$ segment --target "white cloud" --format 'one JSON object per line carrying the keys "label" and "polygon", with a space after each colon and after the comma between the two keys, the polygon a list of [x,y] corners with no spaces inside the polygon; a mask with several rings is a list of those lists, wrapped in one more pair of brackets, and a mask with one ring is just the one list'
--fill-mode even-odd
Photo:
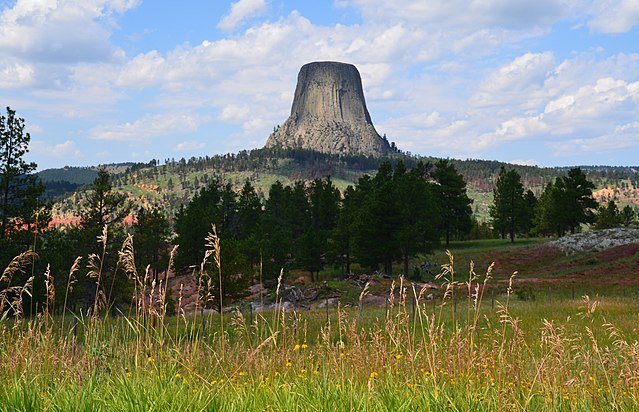
{"label": "white cloud", "polygon": [[31,155],[39,155],[43,156],[73,159],[80,159],[84,157],[81,151],[77,148],[76,143],[72,140],[66,140],[65,142],[57,144],[50,144],[41,140],[32,140],[29,147]]}
{"label": "white cloud", "polygon": [[639,122],[634,122],[617,126],[608,133],[596,137],[571,139],[564,142],[559,142],[548,144],[555,151],[554,156],[573,156],[579,154],[588,153],[593,154],[618,151],[623,150],[634,150],[639,149]]}
{"label": "white cloud", "polygon": [[639,0],[613,0],[601,1],[593,2],[593,7],[591,11],[593,18],[588,24],[589,28],[594,31],[606,33],[621,33],[629,31],[634,27],[639,24]]}
{"label": "white cloud", "polygon": [[241,122],[245,121],[249,118],[250,114],[250,108],[246,105],[236,105],[232,104],[224,107],[222,112],[218,118],[223,121],[236,122]]}
{"label": "white cloud", "polygon": [[99,126],[93,129],[90,134],[92,138],[101,140],[122,141],[145,141],[154,137],[169,135],[182,135],[196,131],[206,120],[198,115],[183,113],[165,113],[160,115],[146,116],[135,121],[114,125],[107,125]]}
{"label": "white cloud", "polygon": [[5,64],[4,65],[0,63],[0,88],[5,89],[23,88],[32,85],[34,81],[34,67],[28,64],[21,63]]}
{"label": "white cloud", "polygon": [[247,19],[260,15],[266,8],[266,4],[265,0],[239,0],[231,5],[231,9],[229,13],[220,20],[217,27],[225,31],[230,31],[236,28]]}
{"label": "white cloud", "polygon": [[200,150],[206,147],[205,143],[193,140],[189,140],[191,141],[185,141],[178,144],[173,147],[173,149],[180,152],[191,151]]}
{"label": "white cloud", "polygon": [[572,93],[567,93],[549,101],[544,110],[544,119],[553,125],[553,134],[566,134],[581,131],[587,134],[595,133],[612,123],[636,117],[637,112],[639,112],[639,81],[630,83],[621,80],[608,77],[599,79],[593,84],[585,85]]}
{"label": "white cloud", "polygon": [[113,59],[117,50],[109,44],[110,27],[100,20],[107,18],[115,13],[120,14],[131,8],[136,7],[140,0],[19,0],[10,8],[4,9],[0,15],[0,53],[33,62],[66,63],[85,61],[101,61]]}
{"label": "white cloud", "polygon": [[[501,0],[416,0],[399,4],[390,0],[342,0],[335,3],[360,9],[363,18],[360,24],[319,26],[296,11],[276,20],[262,21],[225,37],[177,46],[172,49],[145,50],[130,58],[112,44],[114,17],[138,5],[138,0],[19,0],[0,14],[0,89],[29,89],[33,105],[50,117],[114,120],[96,127],[82,126],[94,139],[147,141],[157,136],[193,133],[208,119],[191,113],[210,113],[230,131],[225,143],[242,149],[242,142],[263,142],[276,124],[282,124],[289,114],[298,68],[312,60],[336,60],[354,63],[360,70],[368,106],[378,130],[403,149],[419,153],[482,154],[504,142],[545,140],[592,139],[610,136],[615,126],[632,123],[638,109],[636,89],[639,55],[622,53],[607,57],[604,48],[573,52],[565,61],[558,61],[563,52],[544,51],[521,41],[550,33],[553,24],[566,18],[578,25],[589,24],[592,31],[613,31],[604,18],[620,8],[628,12],[618,20],[617,30],[628,30],[634,23],[631,0],[611,1],[606,8],[593,8],[594,1],[558,0],[521,1]],[[238,30],[269,7],[265,0],[235,1],[217,26],[226,31]],[[130,107],[169,113],[179,106],[180,113],[144,117],[127,123],[116,117],[126,110],[133,119],[140,115]],[[187,151],[190,140],[180,143]],[[123,110],[115,104],[121,102],[127,105]],[[501,51],[512,55],[506,61]]]}
{"label": "white cloud", "polygon": [[509,119],[501,123],[500,127],[493,133],[485,134],[479,137],[477,141],[477,146],[482,149],[508,141],[534,138],[550,132],[550,126],[543,121],[541,116],[527,118],[523,117]]}
{"label": "white cloud", "polygon": [[471,101],[475,106],[514,105],[524,109],[534,109],[538,107],[543,96],[535,96],[543,89],[545,81],[555,66],[554,56],[550,51],[541,53],[527,53],[516,58],[511,62],[500,67],[485,80],[481,82]]}

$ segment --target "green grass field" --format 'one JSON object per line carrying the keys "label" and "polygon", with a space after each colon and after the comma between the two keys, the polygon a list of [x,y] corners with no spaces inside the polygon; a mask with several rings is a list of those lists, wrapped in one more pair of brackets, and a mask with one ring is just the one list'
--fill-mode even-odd
{"label": "green grass field", "polygon": [[[639,410],[639,299],[633,295],[574,297],[566,293],[551,300],[539,292],[535,300],[519,298],[517,291],[528,283],[493,271],[486,280],[486,265],[475,265],[475,274],[469,273],[468,258],[517,253],[540,242],[513,246],[495,242],[455,245],[455,263],[447,265],[437,281],[443,285],[435,301],[425,299],[426,290],[413,290],[409,283],[397,278],[389,291],[389,307],[341,307],[324,310],[226,314],[223,318],[214,313],[165,317],[162,300],[140,303],[130,315],[112,316],[65,313],[65,318],[43,314],[35,319],[3,318],[0,324],[0,411],[29,410],[240,411],[253,410],[458,411],[530,410],[548,411]],[[506,284],[491,289],[498,281]],[[435,254],[432,259],[449,258]]]}

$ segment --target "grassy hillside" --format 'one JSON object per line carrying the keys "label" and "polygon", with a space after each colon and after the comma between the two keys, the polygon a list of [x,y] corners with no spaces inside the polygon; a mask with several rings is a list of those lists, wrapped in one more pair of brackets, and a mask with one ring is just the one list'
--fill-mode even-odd
{"label": "grassy hillside", "polygon": [[[364,174],[374,174],[383,160],[360,156],[336,156],[298,150],[259,149],[231,154],[178,160],[166,159],[163,163],[156,159],[146,163],[112,165],[108,168],[114,175],[114,185],[117,190],[127,194],[134,205],[157,205],[162,207],[171,215],[212,179],[218,179],[239,189],[247,179],[256,187],[262,196],[266,196],[271,185],[278,180],[286,185],[296,180],[309,180],[330,176],[341,190],[354,183]],[[469,196],[474,200],[473,211],[480,221],[488,218],[489,207],[492,202],[492,190],[501,167],[514,168],[521,174],[525,186],[539,195],[545,185],[558,176],[567,173],[568,168],[542,168],[530,166],[510,165],[495,161],[475,160],[452,160],[456,167],[467,181]],[[586,166],[582,168],[601,191],[597,193],[597,200],[614,200],[622,206],[628,204],[639,205],[639,174],[636,167],[622,167]],[[82,188],[95,177],[95,168],[65,168],[39,172],[44,182],[64,181],[74,184],[68,195],[56,205],[56,214],[67,215],[77,209],[83,198]],[[398,154],[389,159],[394,162],[400,160],[411,166],[418,161],[435,162],[435,158],[409,156]]]}

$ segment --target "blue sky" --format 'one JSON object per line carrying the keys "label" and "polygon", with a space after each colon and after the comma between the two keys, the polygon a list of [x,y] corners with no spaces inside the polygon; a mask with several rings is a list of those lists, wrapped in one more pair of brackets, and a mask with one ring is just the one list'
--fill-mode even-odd
{"label": "blue sky", "polygon": [[43,168],[210,155],[262,147],[273,127],[284,122],[289,114],[299,67],[310,61],[333,60],[356,64],[362,76],[368,107],[377,130],[407,152],[444,157],[490,159],[543,166],[599,164],[639,165],[639,1],[507,0],[350,0],[314,1],[242,0],[233,2],[196,0],[182,2],[159,0],[0,0],[0,105],[13,107],[25,120],[32,137],[29,158]]}

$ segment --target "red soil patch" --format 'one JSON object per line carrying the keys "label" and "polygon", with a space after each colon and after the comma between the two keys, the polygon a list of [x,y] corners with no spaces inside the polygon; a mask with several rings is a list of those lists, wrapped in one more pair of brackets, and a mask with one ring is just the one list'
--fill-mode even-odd
{"label": "red soil patch", "polygon": [[[80,218],[76,216],[69,217],[67,216],[53,216],[49,224],[49,227],[72,226],[78,226],[80,223]],[[131,226],[134,222],[134,217],[131,215],[127,215],[122,223],[126,226]]]}
{"label": "red soil patch", "polygon": [[550,246],[542,246],[510,250],[495,253],[495,269],[496,279],[504,282],[512,272],[518,271],[517,280],[532,283],[561,283],[584,282],[597,285],[639,285],[639,243],[635,243],[611,248],[603,251],[577,254],[573,256],[566,256],[560,251]]}

